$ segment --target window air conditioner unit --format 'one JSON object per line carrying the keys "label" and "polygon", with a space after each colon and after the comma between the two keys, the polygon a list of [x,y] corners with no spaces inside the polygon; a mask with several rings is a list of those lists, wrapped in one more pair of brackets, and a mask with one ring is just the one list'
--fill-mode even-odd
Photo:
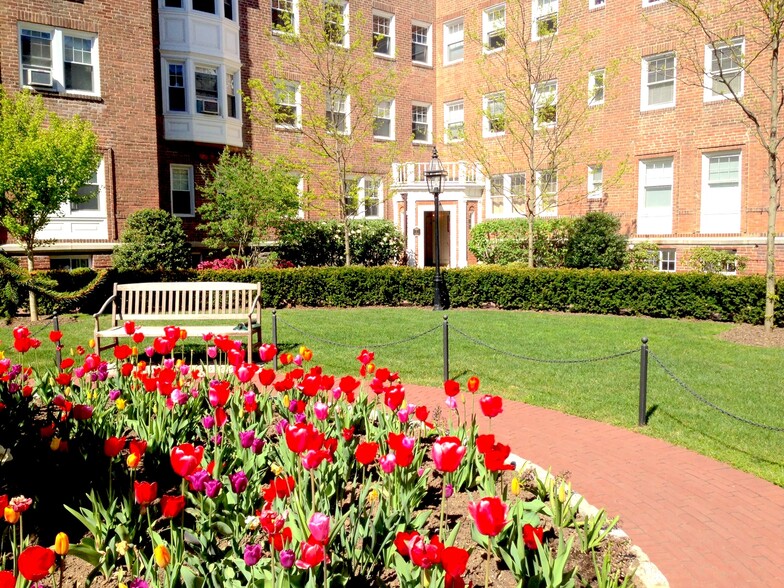
{"label": "window air conditioner unit", "polygon": [[219,105],[218,101],[214,100],[202,100],[202,107],[203,113],[210,114],[219,114]]}
{"label": "window air conditioner unit", "polygon": [[25,77],[25,85],[41,87],[51,87],[53,82],[52,79],[52,74],[50,70],[40,69],[24,69]]}

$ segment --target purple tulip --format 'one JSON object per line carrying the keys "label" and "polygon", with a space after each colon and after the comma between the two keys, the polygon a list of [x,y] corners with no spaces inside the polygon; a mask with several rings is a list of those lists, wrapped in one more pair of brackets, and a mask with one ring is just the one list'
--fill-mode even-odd
{"label": "purple tulip", "polygon": [[259,454],[260,454],[265,444],[264,440],[260,438],[257,438],[253,440],[253,442],[251,448],[254,454],[258,455]]}
{"label": "purple tulip", "polygon": [[289,549],[286,549],[280,552],[280,562],[283,568],[287,569],[292,567],[295,561],[295,552]]}
{"label": "purple tulip", "polygon": [[202,422],[203,427],[207,430],[208,430],[212,429],[215,425],[215,419],[212,415],[208,415],[204,417],[203,417],[201,422]]}
{"label": "purple tulip", "polygon": [[451,497],[454,493],[454,488],[452,484],[446,484],[444,488],[444,495],[447,499]]}
{"label": "purple tulip", "polygon": [[121,395],[121,391],[118,389],[114,389],[116,390],[111,390],[109,393],[109,399],[113,402],[117,400]]}
{"label": "purple tulip", "polygon": [[204,492],[206,488],[206,483],[210,478],[210,474],[205,470],[198,470],[186,478],[190,483],[194,491],[199,492]]}
{"label": "purple tulip", "polygon": [[218,480],[209,479],[205,484],[205,493],[207,497],[211,498],[215,498],[219,494],[222,487],[222,483]]}
{"label": "purple tulip", "polygon": [[244,562],[249,566],[253,566],[257,564],[261,558],[262,554],[262,550],[261,545],[257,544],[249,544],[245,546],[243,557]]}
{"label": "purple tulip", "polygon": [[229,475],[230,480],[233,492],[237,494],[244,492],[247,488],[248,484],[248,480],[247,476],[245,472],[240,470],[233,474]]}
{"label": "purple tulip", "polygon": [[244,431],[239,433],[240,444],[242,448],[247,449],[251,447],[255,439],[255,433],[252,429],[248,431]]}
{"label": "purple tulip", "polygon": [[286,419],[282,419],[276,423],[275,426],[275,430],[278,435],[283,435],[288,428],[289,424],[288,420]]}

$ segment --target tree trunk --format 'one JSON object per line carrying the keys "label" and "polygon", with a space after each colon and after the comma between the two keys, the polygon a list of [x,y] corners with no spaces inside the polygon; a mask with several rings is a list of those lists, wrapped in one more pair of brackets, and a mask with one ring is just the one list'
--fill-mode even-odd
{"label": "tree trunk", "polygon": [[[31,321],[38,321],[38,314],[36,294],[31,287],[29,290],[29,305],[30,317]],[[28,271],[32,273],[34,266],[34,257],[32,253],[27,255],[28,267]]]}
{"label": "tree trunk", "polygon": [[764,326],[766,332],[770,332],[774,327],[774,316],[776,296],[775,253],[776,221],[779,191],[778,192],[779,182],[777,166],[778,144],[777,134],[779,121],[778,110],[781,91],[779,87],[778,76],[778,56],[779,46],[777,42],[772,48],[771,61],[771,82],[770,101],[771,111],[768,153],[769,197],[766,249],[766,288]]}
{"label": "tree trunk", "polygon": [[350,230],[348,221],[344,219],[344,244],[345,262],[345,266],[351,266],[350,249]]}
{"label": "tree trunk", "polygon": [[528,226],[527,230],[528,234],[528,268],[534,268],[534,223],[535,217],[530,211],[527,216]]}

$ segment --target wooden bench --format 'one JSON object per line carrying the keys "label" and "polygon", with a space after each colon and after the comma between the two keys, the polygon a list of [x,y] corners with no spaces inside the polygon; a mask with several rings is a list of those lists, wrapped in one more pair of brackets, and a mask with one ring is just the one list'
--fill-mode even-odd
{"label": "wooden bench", "polygon": [[[117,345],[119,338],[131,337],[124,330],[125,321],[137,321],[136,331],[153,338],[164,335],[164,326],[147,326],[144,321],[167,321],[172,325],[185,328],[188,337],[201,337],[208,334],[229,336],[233,338],[242,337],[246,339],[248,362],[252,361],[253,347],[261,344],[261,284],[225,282],[153,282],[151,283],[115,284],[112,295],[94,316],[95,324],[94,332],[95,350],[98,354]],[[100,319],[111,303],[111,328],[101,329]],[[187,325],[182,323],[215,320],[210,325]],[[112,344],[102,345],[101,341],[107,339],[113,340]]]}

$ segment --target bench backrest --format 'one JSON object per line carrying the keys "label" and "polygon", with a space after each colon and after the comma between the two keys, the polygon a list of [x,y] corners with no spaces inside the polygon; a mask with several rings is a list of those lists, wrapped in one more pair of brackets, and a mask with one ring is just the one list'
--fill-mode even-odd
{"label": "bench backrest", "polygon": [[260,307],[261,285],[257,284],[226,282],[155,282],[153,283],[115,284],[114,291],[115,296],[113,312],[116,318],[118,314],[125,320],[153,319],[158,320],[195,320],[208,319],[216,317],[234,320],[245,319]]}

